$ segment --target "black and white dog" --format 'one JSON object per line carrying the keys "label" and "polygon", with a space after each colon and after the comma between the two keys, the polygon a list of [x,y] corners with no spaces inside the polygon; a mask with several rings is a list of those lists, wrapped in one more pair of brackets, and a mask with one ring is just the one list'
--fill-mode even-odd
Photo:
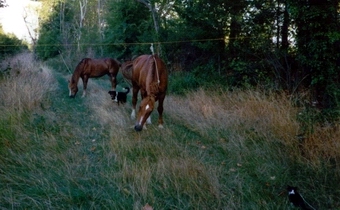
{"label": "black and white dog", "polygon": [[129,93],[130,89],[129,87],[125,87],[125,90],[127,91],[123,92],[110,91],[108,92],[110,95],[112,100],[118,103],[118,106],[120,102],[122,104],[126,103],[127,99],[127,94]]}
{"label": "black and white dog", "polygon": [[290,202],[296,207],[300,207],[303,210],[315,210],[314,206],[313,208],[309,203],[308,204],[299,192],[297,187],[287,186],[288,197]]}

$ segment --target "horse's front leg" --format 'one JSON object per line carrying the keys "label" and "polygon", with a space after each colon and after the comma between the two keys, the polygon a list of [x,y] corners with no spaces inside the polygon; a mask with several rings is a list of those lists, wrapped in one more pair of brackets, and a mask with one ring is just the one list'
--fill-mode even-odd
{"label": "horse's front leg", "polygon": [[136,108],[137,100],[139,89],[137,86],[133,86],[133,90],[132,93],[133,91],[132,100],[132,106],[131,119],[133,119],[133,121],[136,117]]}
{"label": "horse's front leg", "polygon": [[[147,91],[142,89],[141,92],[141,94],[142,100],[148,96],[148,95]],[[146,121],[146,124],[152,124],[151,119],[151,114],[150,114]],[[145,124],[144,123],[144,128],[146,128]]]}
{"label": "horse's front leg", "polygon": [[159,116],[158,121],[158,126],[159,128],[163,128],[163,122],[164,124],[162,115],[163,113],[163,105],[165,97],[165,94],[162,94],[159,98],[158,104],[158,108],[157,108]]}
{"label": "horse's front leg", "polygon": [[86,95],[87,84],[88,82],[89,77],[86,75],[85,74],[82,78],[83,82],[83,92],[82,97],[85,97]]}
{"label": "horse's front leg", "polygon": [[116,75],[110,74],[111,88],[112,91],[115,91],[116,90],[117,80],[115,76]]}

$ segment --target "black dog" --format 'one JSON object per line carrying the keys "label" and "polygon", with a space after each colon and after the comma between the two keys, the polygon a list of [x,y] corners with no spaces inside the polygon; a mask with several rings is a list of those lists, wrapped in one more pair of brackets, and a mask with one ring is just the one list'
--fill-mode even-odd
{"label": "black dog", "polygon": [[126,103],[127,99],[127,94],[129,93],[130,89],[129,87],[125,87],[125,90],[127,91],[123,92],[110,91],[108,92],[110,95],[112,100],[117,102],[119,106],[119,103],[123,104]]}

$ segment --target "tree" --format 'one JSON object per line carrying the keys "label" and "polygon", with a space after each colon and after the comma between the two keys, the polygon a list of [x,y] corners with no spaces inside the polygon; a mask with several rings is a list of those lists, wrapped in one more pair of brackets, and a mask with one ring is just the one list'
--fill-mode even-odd
{"label": "tree", "polygon": [[[229,12],[223,0],[213,1],[204,0],[202,1],[193,1],[185,0],[180,3],[178,2],[173,6],[177,17],[169,21],[168,26],[169,30],[167,35],[174,40],[182,41],[168,47],[167,52],[173,56],[172,60],[179,63],[185,71],[197,72],[197,76],[205,76],[212,73],[216,75],[220,74],[223,67],[222,61],[225,60],[224,52],[225,48],[225,38],[228,32],[228,27],[229,23],[228,16]],[[208,65],[216,71],[212,72],[205,71],[203,66]]]}
{"label": "tree", "polygon": [[54,57],[60,54],[66,48],[69,43],[69,39],[70,35],[69,33],[72,28],[68,26],[72,16],[72,11],[69,6],[65,3],[61,1],[46,1],[42,3],[43,7],[40,13],[40,18],[39,37],[34,48],[35,55],[42,60],[46,60]]}
{"label": "tree", "polygon": [[28,49],[26,45],[23,44],[21,40],[18,39],[15,35],[11,34],[5,34],[3,30],[1,24],[0,27],[0,58],[4,58],[5,56],[12,55],[21,51],[22,50]]}
{"label": "tree", "polygon": [[125,59],[130,59],[134,56],[139,54],[143,54],[149,51],[150,45],[145,45],[144,43],[154,42],[154,33],[152,33],[152,21],[149,15],[144,15],[149,13],[148,9],[144,5],[140,4],[136,4],[135,0],[129,0],[125,1],[113,1],[108,4],[108,12],[105,14],[106,20],[105,34],[106,52],[114,57]]}
{"label": "tree", "polygon": [[338,17],[338,12],[339,0],[329,0],[325,1],[321,0],[302,0],[296,1],[290,0],[291,11],[297,30],[297,34],[296,38],[297,42],[298,58],[303,72],[308,78],[305,84],[311,87],[314,93],[314,100],[318,103],[320,107],[329,108],[335,107],[339,98],[336,98],[340,90],[339,87],[339,61],[340,53],[339,49],[340,43],[340,31]]}

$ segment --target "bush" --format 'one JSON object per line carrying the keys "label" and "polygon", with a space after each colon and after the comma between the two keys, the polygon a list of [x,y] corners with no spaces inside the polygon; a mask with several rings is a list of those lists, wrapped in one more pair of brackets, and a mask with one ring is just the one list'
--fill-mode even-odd
{"label": "bush", "polygon": [[177,94],[181,95],[186,93],[187,92],[192,90],[196,90],[200,85],[200,81],[192,74],[187,72],[177,72],[170,75],[169,80],[168,92],[169,92],[172,94]]}
{"label": "bush", "polygon": [[0,59],[2,59],[6,57],[6,56],[10,56],[15,54],[23,50],[27,50],[28,48],[27,46],[22,43],[22,41],[17,38],[13,35],[6,35],[1,33],[1,29],[0,31]]}

